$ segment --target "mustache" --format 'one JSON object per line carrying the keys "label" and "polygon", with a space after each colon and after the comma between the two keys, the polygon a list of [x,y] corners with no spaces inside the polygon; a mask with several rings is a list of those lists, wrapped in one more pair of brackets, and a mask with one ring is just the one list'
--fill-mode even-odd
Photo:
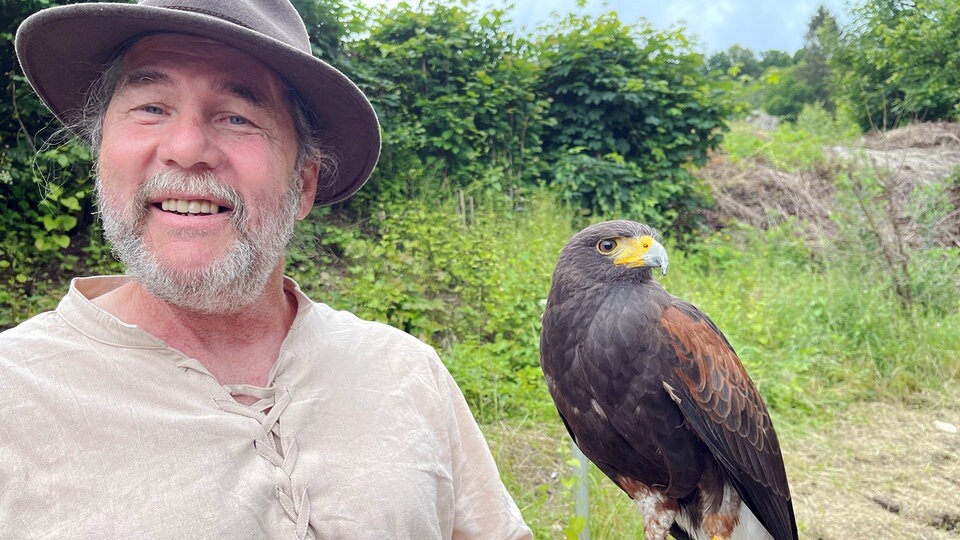
{"label": "mustache", "polygon": [[233,225],[239,227],[246,224],[246,205],[243,199],[235,189],[219,180],[212,172],[193,173],[171,170],[163,170],[147,179],[139,188],[130,206],[134,213],[131,219],[137,230],[141,228],[148,212],[150,201],[154,200],[163,195],[173,192],[187,193],[206,199],[221,201],[229,205],[231,212],[230,219]]}

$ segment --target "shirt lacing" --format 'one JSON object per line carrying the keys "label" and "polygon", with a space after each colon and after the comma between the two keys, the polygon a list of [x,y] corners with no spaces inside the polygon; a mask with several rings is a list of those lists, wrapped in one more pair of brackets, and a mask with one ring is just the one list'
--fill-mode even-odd
{"label": "shirt lacing", "polygon": [[281,389],[266,389],[244,385],[234,385],[226,387],[234,394],[243,394],[258,398],[257,402],[249,406],[243,405],[232,399],[213,399],[221,410],[242,415],[255,420],[260,424],[262,430],[254,440],[253,445],[258,455],[279,469],[283,474],[283,481],[275,489],[280,504],[289,518],[294,522],[297,540],[305,540],[313,536],[308,536],[311,506],[306,482],[301,490],[295,489],[292,477],[297,461],[299,450],[296,438],[292,436],[284,436],[280,418],[286,407],[290,404],[292,397],[288,387]]}

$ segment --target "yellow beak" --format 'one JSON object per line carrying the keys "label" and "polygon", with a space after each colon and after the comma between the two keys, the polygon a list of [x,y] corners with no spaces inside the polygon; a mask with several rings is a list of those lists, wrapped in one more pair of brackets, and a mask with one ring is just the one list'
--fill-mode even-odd
{"label": "yellow beak", "polygon": [[668,256],[664,247],[650,236],[643,236],[623,239],[623,246],[619,254],[614,258],[613,262],[618,265],[627,265],[631,267],[644,267],[659,268],[661,275],[667,274]]}

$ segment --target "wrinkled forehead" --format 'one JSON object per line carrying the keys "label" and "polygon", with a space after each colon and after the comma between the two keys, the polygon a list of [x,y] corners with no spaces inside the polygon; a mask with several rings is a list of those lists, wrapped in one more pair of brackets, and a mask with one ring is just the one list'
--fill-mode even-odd
{"label": "wrinkled forehead", "polygon": [[224,91],[232,93],[259,104],[277,106],[284,104],[284,86],[279,76],[268,66],[256,58],[231,46],[208,38],[182,34],[158,33],[142,37],[127,48],[122,57],[122,76],[117,89],[132,84],[155,82],[156,78],[171,78],[178,76],[207,79]]}

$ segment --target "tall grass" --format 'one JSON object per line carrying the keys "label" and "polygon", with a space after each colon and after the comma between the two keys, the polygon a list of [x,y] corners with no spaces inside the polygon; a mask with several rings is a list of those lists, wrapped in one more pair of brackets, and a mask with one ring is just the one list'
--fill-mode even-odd
{"label": "tall grass", "polygon": [[[888,269],[868,250],[855,245],[810,246],[799,228],[789,222],[767,231],[735,226],[696,240],[672,240],[669,230],[662,233],[671,252],[671,272],[660,281],[672,293],[699,305],[728,337],[776,414],[825,415],[852,400],[909,398],[919,391],[938,390],[944,381],[960,377],[960,292],[950,285],[960,282],[960,258],[946,251],[937,258],[917,258],[928,265],[918,271],[919,288],[929,288],[928,301],[906,308],[891,291]],[[575,229],[576,215],[544,190],[519,201],[498,194],[476,199],[474,215],[462,215],[458,198],[431,202],[414,200],[388,209],[365,225],[376,233],[325,224],[326,260],[292,258],[291,268],[309,293],[338,307],[403,328],[436,346],[484,423],[514,418],[555,419],[539,368],[539,321],[559,250]]]}
{"label": "tall grass", "polygon": [[743,123],[734,123],[730,132],[724,136],[723,150],[730,158],[733,163],[742,163],[759,158],[777,168],[789,172],[818,169],[826,164],[829,160],[826,150],[829,146],[850,144],[860,137],[860,131],[856,124],[833,115],[818,104],[804,106],[795,122],[781,122],[773,132],[763,132]]}
{"label": "tall grass", "polygon": [[743,230],[714,234],[691,252],[676,251],[674,270],[663,282],[672,293],[686,297],[707,312],[727,335],[771,407],[780,414],[827,414],[853,400],[882,399],[909,399],[921,390],[941,390],[944,383],[960,377],[960,336],[953,330],[960,325],[960,295],[955,291],[935,305],[904,306],[890,288],[886,268],[866,254],[852,248],[817,254],[806,247],[800,233],[787,224],[770,231]]}

